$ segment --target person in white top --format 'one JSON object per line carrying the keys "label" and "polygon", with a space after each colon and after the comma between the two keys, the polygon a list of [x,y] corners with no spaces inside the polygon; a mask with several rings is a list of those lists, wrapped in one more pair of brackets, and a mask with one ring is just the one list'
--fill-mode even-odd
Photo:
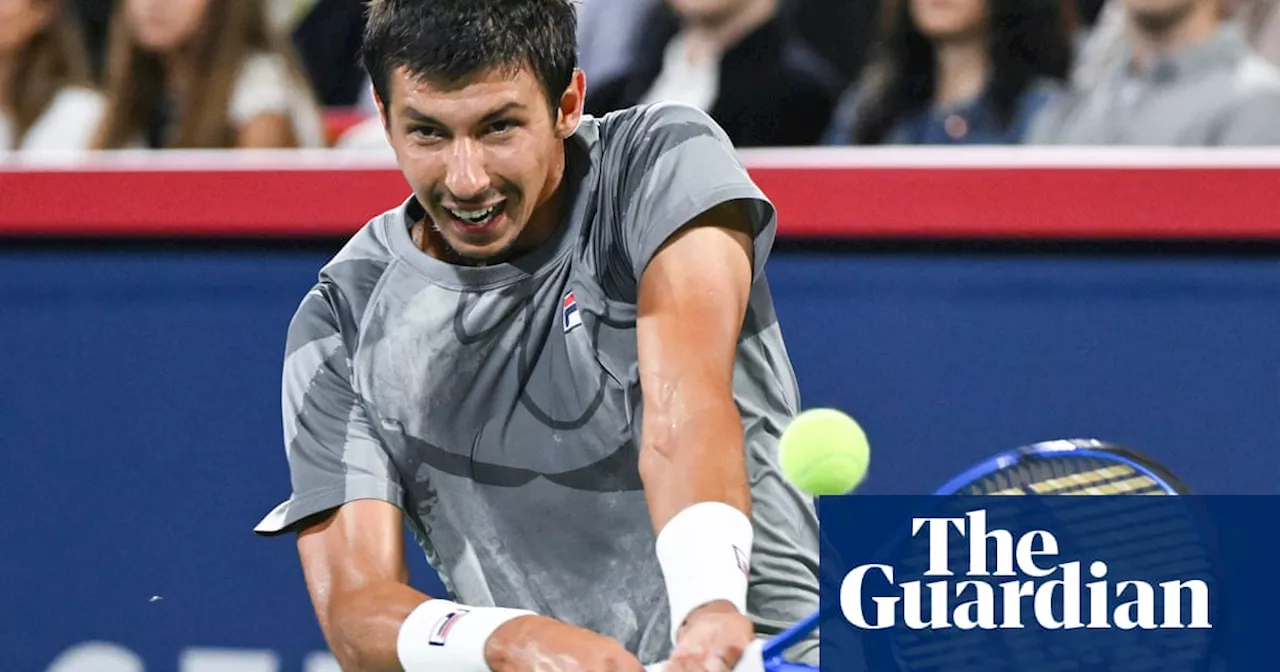
{"label": "person in white top", "polygon": [[325,145],[323,119],[308,80],[286,40],[272,29],[261,0],[124,0],[118,4],[113,19],[108,56],[107,78],[111,104],[96,143],[101,148],[260,148],[321,147]]}
{"label": "person in white top", "polygon": [[105,107],[105,98],[91,86],[82,42],[71,12],[57,0],[0,0],[0,152],[36,152],[88,150]]}

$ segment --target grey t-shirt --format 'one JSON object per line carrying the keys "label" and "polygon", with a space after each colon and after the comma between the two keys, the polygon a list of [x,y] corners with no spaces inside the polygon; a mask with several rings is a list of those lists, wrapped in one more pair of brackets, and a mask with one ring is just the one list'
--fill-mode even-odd
{"label": "grey t-shirt", "polygon": [[283,374],[283,421],[293,493],[257,525],[258,533],[278,534],[306,517],[357,499],[380,499],[402,508],[431,564],[460,603],[526,608],[616,638],[646,664],[666,658],[670,649],[668,606],[637,463],[642,412],[635,328],[638,278],[663,241],[694,216],[725,200],[749,199],[755,231],[755,277],[737,353],[733,390],[745,433],[756,532],[747,608],[762,635],[776,633],[817,609],[817,525],[812,501],[783,481],[777,463],[778,437],[798,407],[798,393],[763,271],[776,229],[776,211],[745,171],[726,135],[703,113],[687,105],[661,104],[585,119],[568,144],[571,207],[554,237],[522,258],[489,267],[458,267],[426,255],[413,245],[408,229],[424,212],[413,198],[368,223],[325,267],[290,323]]}

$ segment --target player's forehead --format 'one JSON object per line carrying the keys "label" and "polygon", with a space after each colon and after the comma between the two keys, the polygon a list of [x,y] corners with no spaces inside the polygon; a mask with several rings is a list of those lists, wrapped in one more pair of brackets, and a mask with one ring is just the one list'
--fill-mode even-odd
{"label": "player's forehead", "polygon": [[401,113],[423,115],[448,123],[468,123],[484,117],[499,109],[526,113],[546,107],[546,95],[536,75],[527,66],[498,66],[487,68],[456,81],[443,81],[416,73],[403,66],[397,66],[391,74],[390,85],[393,109]]}

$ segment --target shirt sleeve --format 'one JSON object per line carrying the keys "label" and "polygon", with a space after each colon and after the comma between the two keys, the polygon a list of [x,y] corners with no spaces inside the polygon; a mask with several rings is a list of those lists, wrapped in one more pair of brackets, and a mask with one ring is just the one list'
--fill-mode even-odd
{"label": "shirt sleeve", "polygon": [[627,143],[623,143],[622,169],[619,173],[621,198],[617,215],[620,236],[633,277],[637,282],[660,247],[668,238],[697,216],[722,203],[737,200],[748,200],[754,243],[754,276],[759,277],[764,268],[776,234],[776,209],[751,178],[726,133],[707,115],[694,107],[681,104],[663,103],[645,109],[639,116]]}
{"label": "shirt sleeve", "polygon": [[370,423],[363,403],[351,385],[351,359],[339,329],[328,288],[322,284],[306,296],[290,324],[282,377],[282,403],[284,438],[292,491],[290,497],[265,516],[254,530],[267,536],[284,532],[302,519],[362,498],[384,501],[403,508],[403,490],[387,452]]}

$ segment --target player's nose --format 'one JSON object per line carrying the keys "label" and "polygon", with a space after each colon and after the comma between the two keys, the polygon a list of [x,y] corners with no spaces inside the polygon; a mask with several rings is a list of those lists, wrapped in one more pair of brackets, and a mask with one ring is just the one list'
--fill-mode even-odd
{"label": "player's nose", "polygon": [[486,168],[483,152],[472,142],[465,140],[453,145],[449,153],[445,183],[447,189],[458,201],[477,200],[489,192],[491,184]]}

